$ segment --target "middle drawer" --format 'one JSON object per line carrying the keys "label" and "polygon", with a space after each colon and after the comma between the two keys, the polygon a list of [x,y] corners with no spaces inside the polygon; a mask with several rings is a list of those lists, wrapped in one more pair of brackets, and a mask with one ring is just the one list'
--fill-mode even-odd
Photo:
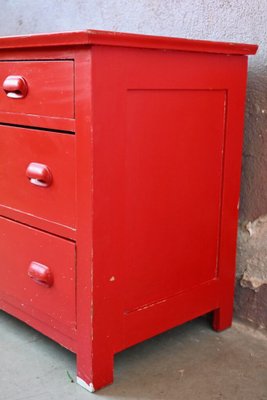
{"label": "middle drawer", "polygon": [[0,205],[12,208],[40,218],[71,227],[75,227],[75,135],[60,133],[0,125]]}

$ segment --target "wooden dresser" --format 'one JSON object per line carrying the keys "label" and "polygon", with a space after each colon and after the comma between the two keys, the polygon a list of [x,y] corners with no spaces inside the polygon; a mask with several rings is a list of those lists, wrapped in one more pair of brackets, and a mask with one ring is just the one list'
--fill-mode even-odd
{"label": "wooden dresser", "polygon": [[95,31],[64,33],[0,38],[0,308],[25,322],[77,354],[77,382],[91,392],[113,381],[113,355],[139,342],[208,312],[214,311],[213,329],[221,330],[231,326],[234,286],[236,241],[244,112],[247,71],[247,55],[256,53],[256,45],[211,42]]}

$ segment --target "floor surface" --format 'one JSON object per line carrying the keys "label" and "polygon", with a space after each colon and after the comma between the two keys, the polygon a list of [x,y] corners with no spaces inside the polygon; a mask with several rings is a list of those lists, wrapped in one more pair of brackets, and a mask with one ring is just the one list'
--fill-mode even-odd
{"label": "floor surface", "polygon": [[219,334],[212,331],[206,319],[199,319],[181,326],[118,354],[115,358],[115,383],[94,394],[89,393],[71,381],[71,377],[75,378],[75,356],[39,333],[3,312],[0,312],[0,400],[84,400],[88,399],[133,400],[225,400],[267,400],[267,339],[265,335],[235,321],[232,328]]}

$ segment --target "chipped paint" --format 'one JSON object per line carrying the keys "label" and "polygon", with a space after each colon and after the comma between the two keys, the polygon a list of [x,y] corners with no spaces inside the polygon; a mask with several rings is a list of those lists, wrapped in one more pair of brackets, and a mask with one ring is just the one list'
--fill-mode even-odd
{"label": "chipped paint", "polygon": [[140,307],[133,310],[127,311],[126,310],[126,314],[130,313],[131,312],[136,312],[143,311],[143,310],[151,308],[155,306],[166,302],[168,300],[166,299],[162,299],[162,300],[147,304],[144,305]]}
{"label": "chipped paint", "polygon": [[76,378],[77,384],[78,384],[86,390],[92,393],[96,392],[95,391],[95,389],[93,383],[91,383],[87,384],[84,380],[77,376],[77,380]]}

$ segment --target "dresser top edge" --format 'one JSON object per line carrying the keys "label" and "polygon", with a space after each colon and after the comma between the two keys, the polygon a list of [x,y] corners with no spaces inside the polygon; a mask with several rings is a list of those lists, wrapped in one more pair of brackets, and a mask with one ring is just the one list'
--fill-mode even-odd
{"label": "dresser top edge", "polygon": [[87,46],[100,45],[122,47],[129,47],[168,50],[204,53],[224,54],[229,55],[251,55],[257,52],[258,46],[254,44],[249,44],[228,42],[224,42],[190,39],[161,36],[143,35],[139,34],[115,32],[95,30],[85,30],[81,31],[38,34],[0,37],[0,49],[14,49],[33,48],[63,46]]}

